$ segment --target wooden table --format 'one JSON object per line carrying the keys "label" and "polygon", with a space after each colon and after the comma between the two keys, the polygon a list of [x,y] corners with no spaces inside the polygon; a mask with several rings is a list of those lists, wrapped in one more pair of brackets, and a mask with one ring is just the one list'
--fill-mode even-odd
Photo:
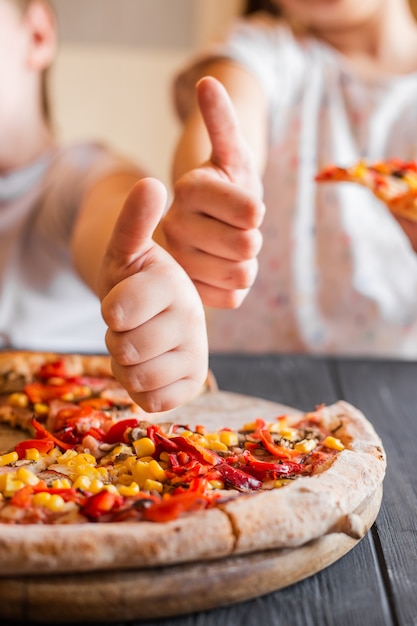
{"label": "wooden table", "polygon": [[[253,600],[207,612],[166,619],[136,622],[144,626],[417,626],[417,362],[324,358],[305,356],[260,356],[212,355],[211,366],[221,389],[257,396],[305,410],[313,409],[315,405],[345,399],[361,409],[373,424],[383,441],[388,456],[388,468],[385,480],[382,507],[375,523],[363,540],[337,562],[311,577],[284,589]],[[115,626],[125,626],[126,622],[116,622]]]}

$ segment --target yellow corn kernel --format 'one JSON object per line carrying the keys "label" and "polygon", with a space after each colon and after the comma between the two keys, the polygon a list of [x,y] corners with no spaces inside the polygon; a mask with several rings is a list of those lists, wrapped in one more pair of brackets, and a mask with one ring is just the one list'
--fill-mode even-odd
{"label": "yellow corn kernel", "polygon": [[74,450],[70,449],[68,450],[57,458],[57,463],[63,464],[67,464],[69,462],[68,461],[72,460],[77,456],[77,452]]}
{"label": "yellow corn kernel", "polygon": [[35,403],[34,406],[34,410],[37,415],[47,415],[49,410],[48,406],[46,404],[42,403]]}
{"label": "yellow corn kernel", "polygon": [[121,485],[129,485],[132,481],[132,474],[128,473],[124,473],[126,474],[119,475],[117,478],[117,483]]}
{"label": "yellow corn kernel", "polygon": [[103,489],[103,491],[107,491],[116,495],[120,494],[119,493],[119,492],[115,485],[111,484],[104,484]]}
{"label": "yellow corn kernel", "polygon": [[5,490],[6,486],[7,474],[0,474],[0,492],[2,492]]}
{"label": "yellow corn kernel", "polygon": [[209,449],[216,451],[227,451],[228,449],[226,444],[225,444],[220,441],[208,441],[205,446]]}
{"label": "yellow corn kernel", "polygon": [[78,476],[73,483],[73,488],[78,489],[85,490],[89,490],[90,485],[91,481],[88,477],[84,476]]}
{"label": "yellow corn kernel", "polygon": [[24,393],[19,392],[15,392],[10,395],[8,399],[8,404],[12,406],[18,407],[25,408],[29,405],[29,400],[28,396]]}
{"label": "yellow corn kernel", "polygon": [[166,479],[166,473],[165,471],[157,461],[153,459],[149,464],[149,469],[151,473],[152,477],[161,482],[164,482]]}
{"label": "yellow corn kernel", "polygon": [[284,429],[288,428],[288,422],[287,417],[283,415],[278,417],[275,422],[268,424],[268,430],[271,432],[279,433],[280,432]]}
{"label": "yellow corn kernel", "polygon": [[358,164],[353,167],[353,176],[360,178],[364,178],[364,177],[367,173],[367,168],[365,163],[361,161]]}
{"label": "yellow corn kernel", "polygon": [[164,451],[160,453],[160,461],[162,461],[167,463],[171,462],[170,461],[169,453],[168,453]]}
{"label": "yellow corn kernel", "polygon": [[58,457],[62,457],[62,452],[57,447],[53,447],[47,454],[53,458],[58,459]]}
{"label": "yellow corn kernel", "polygon": [[34,494],[32,497],[32,501],[33,505],[38,506],[45,507],[51,498],[51,494],[47,492],[41,492]]}
{"label": "yellow corn kernel", "polygon": [[133,481],[128,485],[120,485],[118,488],[119,494],[126,497],[130,496],[133,496],[139,493],[140,489],[138,484],[137,483]]}
{"label": "yellow corn kernel", "polygon": [[0,482],[0,489],[5,497],[11,497],[14,493],[26,485],[21,481],[16,479],[16,474],[13,472],[7,474],[0,477],[2,479]]}
{"label": "yellow corn kernel", "polygon": [[92,455],[88,453],[79,453],[73,460],[75,465],[87,464],[94,465],[95,465],[96,461],[95,457]]}
{"label": "yellow corn kernel", "polygon": [[145,457],[140,457],[140,461],[149,463],[150,462],[155,459],[154,458],[153,456],[143,456]]}
{"label": "yellow corn kernel", "polygon": [[63,508],[65,504],[65,501],[60,494],[51,494],[51,495],[50,499],[46,502],[45,506],[50,510],[53,512],[57,512]]}
{"label": "yellow corn kernel", "polygon": [[128,474],[132,471],[128,469],[127,465],[123,462],[123,463],[114,464],[113,471],[116,476],[120,476],[124,474]]}
{"label": "yellow corn kernel", "polygon": [[118,455],[124,450],[123,445],[116,445],[111,452],[111,457],[114,458]]}
{"label": "yellow corn kernel", "polygon": [[291,482],[291,479],[287,479],[283,478],[281,479],[276,479],[274,482],[274,488],[279,488],[283,487]]}
{"label": "yellow corn kernel", "polygon": [[98,493],[103,490],[104,484],[101,480],[97,479],[93,479],[90,484],[89,487],[89,492],[94,493],[92,494]]}
{"label": "yellow corn kernel", "polygon": [[144,484],[147,479],[152,477],[149,467],[149,463],[141,461],[137,461],[132,469],[132,474],[135,481],[139,484],[142,489]]}
{"label": "yellow corn kernel", "polygon": [[132,455],[127,458],[121,463],[120,462],[120,466],[124,466],[125,470],[131,472],[133,465],[136,463],[137,459],[136,457]]}
{"label": "yellow corn kernel", "polygon": [[39,478],[31,471],[28,468],[24,467],[20,467],[16,472],[16,477],[17,479],[22,481],[24,484],[29,485],[34,485],[38,483],[39,482]]}
{"label": "yellow corn kernel", "polygon": [[155,451],[155,447],[154,443],[151,439],[147,437],[142,438],[137,440],[133,442],[133,447],[138,458],[141,458],[147,456],[151,456]]}
{"label": "yellow corn kernel", "polygon": [[295,443],[294,445],[294,449],[300,452],[305,453],[311,452],[311,451],[315,449],[317,445],[317,441],[314,439],[305,439],[303,440]]}
{"label": "yellow corn kernel", "polygon": [[145,480],[144,486],[143,488],[147,491],[156,491],[160,493],[163,491],[163,484],[159,481],[157,481],[149,478]]}
{"label": "yellow corn kernel", "polygon": [[99,467],[97,468],[98,478],[104,481],[107,481],[109,477],[108,471],[107,468],[103,467]]}
{"label": "yellow corn kernel", "polygon": [[69,392],[67,393],[66,393],[61,396],[62,400],[69,402],[72,402],[75,398],[74,393],[70,392]]}
{"label": "yellow corn kernel", "polygon": [[0,467],[8,465],[18,460],[18,456],[17,452],[13,451],[12,452],[1,455],[0,456]]}
{"label": "yellow corn kernel", "polygon": [[238,435],[236,432],[224,430],[225,431],[221,431],[219,435],[220,441],[224,444],[229,447],[233,447],[238,445]]}
{"label": "yellow corn kernel", "polygon": [[25,452],[25,458],[29,460],[36,461],[38,461],[41,455],[40,454],[39,450],[35,448],[27,448]]}
{"label": "yellow corn kernel", "polygon": [[297,430],[293,428],[289,427],[285,428],[284,428],[279,431],[280,435],[285,439],[292,442],[293,441],[299,436]]}
{"label": "yellow corn kernel", "polygon": [[404,182],[408,184],[411,190],[412,189],[417,189],[417,178],[414,173],[414,175],[405,175],[403,178]]}
{"label": "yellow corn kernel", "polygon": [[223,489],[224,487],[224,482],[220,480],[216,479],[212,479],[214,480],[209,481],[209,488],[216,489]]}
{"label": "yellow corn kernel", "polygon": [[345,447],[341,441],[339,439],[332,436],[327,436],[322,444],[326,447],[340,451],[344,449]]}
{"label": "yellow corn kernel", "polygon": [[57,479],[52,482],[52,487],[58,489],[69,489],[71,488],[71,484],[69,480],[65,478],[59,479]]}
{"label": "yellow corn kernel", "polygon": [[91,480],[101,477],[96,467],[86,464],[81,464],[73,468],[73,472],[70,477],[74,479],[78,476],[83,476]]}
{"label": "yellow corn kernel", "polygon": [[219,433],[208,433],[202,438],[200,438],[200,441],[207,441],[205,442],[212,441],[219,441]]}

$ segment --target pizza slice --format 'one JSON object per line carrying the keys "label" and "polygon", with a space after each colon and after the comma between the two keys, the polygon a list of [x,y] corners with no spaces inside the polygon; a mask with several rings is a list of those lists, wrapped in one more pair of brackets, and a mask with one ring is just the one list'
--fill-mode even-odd
{"label": "pizza slice", "polygon": [[384,202],[393,215],[397,217],[402,217],[417,223],[417,162],[411,161],[407,162],[395,159],[370,164],[364,161],[360,161],[350,167],[328,166],[320,170],[314,179],[319,183],[334,182],[352,182],[367,187],[379,199]]}

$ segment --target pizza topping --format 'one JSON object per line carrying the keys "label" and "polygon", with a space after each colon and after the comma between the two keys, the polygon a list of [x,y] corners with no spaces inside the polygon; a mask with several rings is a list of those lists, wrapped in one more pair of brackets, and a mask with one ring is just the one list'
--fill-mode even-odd
{"label": "pizza topping", "polygon": [[[133,418],[114,423],[107,431],[88,429],[88,437],[107,449],[98,457],[75,441],[70,445],[32,418],[36,438],[19,443],[13,451],[0,456],[0,465],[10,467],[11,471],[0,477],[0,491],[14,509],[8,509],[7,520],[15,508],[43,507],[47,509],[41,522],[59,523],[60,516],[68,513],[68,503],[76,504],[79,521],[118,521],[135,518],[151,521],[164,521],[194,510],[215,506],[216,502],[245,493],[251,493],[264,489],[281,488],[300,475],[309,475],[343,448],[343,444],[329,432],[320,432],[315,413],[288,427],[286,418],[280,417],[270,425],[260,419],[236,432],[226,428],[209,434],[202,429],[192,430],[181,424],[159,426]],[[84,412],[75,413],[70,410],[61,414],[57,424],[61,438],[69,423],[72,428],[87,417]],[[33,523],[33,515],[23,516],[19,513],[15,523]],[[17,465],[23,462],[28,463],[24,468]],[[36,464],[40,457],[44,464]],[[4,517],[0,509],[0,520]]]}
{"label": "pizza topping", "polygon": [[31,412],[30,426],[31,436],[0,457],[0,521],[11,523],[115,522],[128,520],[167,521],[189,512],[212,507],[228,499],[268,489],[281,488],[298,477],[313,474],[332,461],[343,448],[343,442],[321,425],[320,408],[297,419],[280,414],[271,424],[259,418],[237,430],[223,428],[211,433],[202,425],[191,428],[185,423],[151,423],[139,418],[136,410],[120,409],[122,394],[103,393],[109,388],[89,377],[70,377],[63,362],[48,362],[40,369],[36,380],[27,383],[23,391],[9,396],[9,402]]}

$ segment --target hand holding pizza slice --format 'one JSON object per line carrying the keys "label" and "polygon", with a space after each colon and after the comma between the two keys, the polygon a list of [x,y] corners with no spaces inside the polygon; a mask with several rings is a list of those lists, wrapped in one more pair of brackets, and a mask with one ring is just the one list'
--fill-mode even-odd
{"label": "hand holding pizza slice", "polygon": [[417,224],[417,162],[411,161],[407,162],[396,159],[392,159],[371,164],[361,161],[350,167],[329,166],[320,170],[316,176],[315,180],[320,183],[327,182],[353,182],[366,187],[371,190],[374,195],[382,201],[396,218],[404,218]]}

